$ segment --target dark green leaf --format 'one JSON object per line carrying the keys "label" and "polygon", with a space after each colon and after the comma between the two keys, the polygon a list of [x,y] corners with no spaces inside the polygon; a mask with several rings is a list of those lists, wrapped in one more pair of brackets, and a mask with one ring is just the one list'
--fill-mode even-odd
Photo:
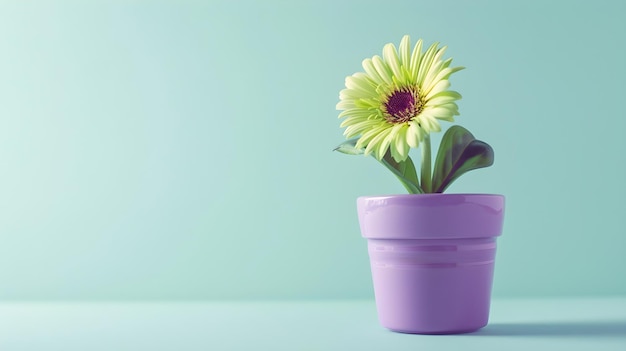
{"label": "dark green leaf", "polygon": [[438,152],[434,169],[433,178],[433,187],[434,192],[439,193],[443,192],[453,181],[463,174],[471,170],[487,167],[493,164],[494,160],[494,153],[492,148],[484,142],[475,139],[473,135],[467,130],[461,126],[455,125],[448,129],[442,139]]}
{"label": "dark green leaf", "polygon": [[418,178],[414,164],[411,158],[409,157],[404,161],[396,162],[391,155],[391,154],[388,150],[384,157],[380,161],[383,165],[387,167],[400,181],[410,194],[419,194],[424,193],[419,185]]}

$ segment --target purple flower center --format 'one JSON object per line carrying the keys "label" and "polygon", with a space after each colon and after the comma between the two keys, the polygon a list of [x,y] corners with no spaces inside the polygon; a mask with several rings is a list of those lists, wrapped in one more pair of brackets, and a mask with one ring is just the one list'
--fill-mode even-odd
{"label": "purple flower center", "polygon": [[411,92],[405,91],[395,91],[391,96],[386,104],[387,110],[388,113],[394,116],[399,115],[408,111],[414,106],[415,100]]}
{"label": "purple flower center", "polygon": [[394,91],[388,98],[384,105],[384,112],[385,117],[388,122],[396,124],[408,122],[414,117],[421,112],[422,104],[418,94],[412,88],[402,88],[402,89]]}

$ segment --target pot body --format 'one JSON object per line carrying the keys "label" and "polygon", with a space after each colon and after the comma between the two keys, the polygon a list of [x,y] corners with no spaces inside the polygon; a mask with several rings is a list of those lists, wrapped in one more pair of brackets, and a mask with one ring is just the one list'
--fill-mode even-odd
{"label": "pot body", "polygon": [[500,195],[474,194],[421,194],[366,197],[360,197],[357,201],[358,212],[362,236],[367,238],[376,302],[380,323],[390,330],[407,333],[442,334],[470,332],[482,328],[488,321],[497,237],[501,234],[504,212],[504,197]]}

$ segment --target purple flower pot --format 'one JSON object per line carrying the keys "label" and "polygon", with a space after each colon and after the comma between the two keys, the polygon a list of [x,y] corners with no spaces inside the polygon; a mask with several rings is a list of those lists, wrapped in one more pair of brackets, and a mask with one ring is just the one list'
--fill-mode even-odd
{"label": "purple flower pot", "polygon": [[427,334],[446,334],[470,332],[484,327],[488,321],[497,237],[501,234],[504,211],[504,197],[500,195],[474,194],[420,194],[365,197],[358,198],[357,205],[362,236],[367,238],[376,303],[380,322],[384,327],[397,332]]}

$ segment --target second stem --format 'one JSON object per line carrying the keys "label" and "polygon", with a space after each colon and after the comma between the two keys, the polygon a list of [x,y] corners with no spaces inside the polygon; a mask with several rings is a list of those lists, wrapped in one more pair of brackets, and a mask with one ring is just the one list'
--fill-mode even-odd
{"label": "second stem", "polygon": [[421,163],[421,187],[425,193],[432,193],[432,182],[431,151],[431,147],[430,136],[427,134],[421,143],[422,154]]}

